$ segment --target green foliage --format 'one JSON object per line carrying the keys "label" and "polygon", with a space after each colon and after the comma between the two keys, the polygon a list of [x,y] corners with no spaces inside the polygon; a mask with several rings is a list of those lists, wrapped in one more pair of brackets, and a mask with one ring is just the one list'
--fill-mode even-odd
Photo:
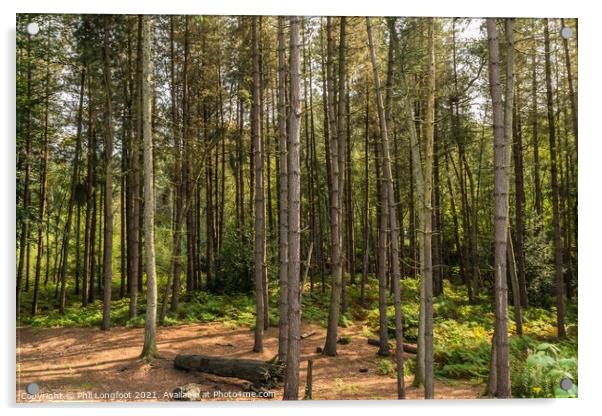
{"label": "green foliage", "polygon": [[528,285],[529,300],[532,305],[543,306],[549,306],[554,303],[549,300],[554,294],[554,267],[552,239],[547,237],[544,232],[539,232],[536,224],[527,234],[524,242],[525,260],[525,275]]}
{"label": "green foliage", "polygon": [[391,376],[395,376],[396,374],[396,367],[395,365],[390,359],[386,358],[381,358],[378,362],[378,368],[377,370],[378,374],[382,375]]}
{"label": "green foliage", "polygon": [[346,314],[340,314],[339,319],[339,326],[346,328],[349,328],[353,323],[347,316]]}
{"label": "green foliage", "polygon": [[250,229],[243,230],[242,234],[233,228],[228,228],[225,233],[222,248],[217,254],[216,263],[218,272],[212,283],[211,291],[222,293],[250,293],[254,287],[254,277],[253,279],[254,262],[253,253],[252,234]]}
{"label": "green foliage", "polygon": [[329,298],[327,293],[322,294],[322,293],[315,292],[310,294],[305,294],[302,299],[302,306],[301,311],[303,320],[320,324],[322,327],[327,328],[328,312]]}
{"label": "green foliage", "polygon": [[[66,308],[65,314],[61,314],[55,309],[43,314],[39,314],[33,317],[29,315],[22,318],[22,324],[34,327],[91,327],[100,326],[102,321],[103,305],[102,301],[98,300],[83,308],[76,304]],[[113,325],[136,327],[144,326],[144,321],[145,305],[140,305],[138,312],[138,317],[135,321],[130,321],[129,316],[129,299],[124,298],[113,301],[111,305],[111,317]]]}
{"label": "green foliage", "polygon": [[[530,398],[545,397],[577,397],[578,371],[577,358],[573,356],[565,356],[559,346],[548,343],[542,343],[535,346],[534,350],[526,350],[526,358],[512,366],[512,392],[515,397],[526,397]],[[573,387],[567,392],[560,387],[560,381],[565,378],[571,380]]]}
{"label": "green foliage", "polygon": [[477,323],[469,322],[460,322],[452,320],[447,320],[442,322],[437,322],[434,327],[434,337],[436,341],[434,346],[435,370],[438,375],[450,378],[476,378],[483,379],[487,376],[490,351],[490,343],[488,339],[488,331],[482,326]]}
{"label": "green foliage", "polygon": [[354,394],[358,392],[359,390],[359,385],[354,383],[348,383],[344,381],[344,380],[340,378],[336,378],[335,381],[334,385],[335,389],[338,393],[349,393]]}

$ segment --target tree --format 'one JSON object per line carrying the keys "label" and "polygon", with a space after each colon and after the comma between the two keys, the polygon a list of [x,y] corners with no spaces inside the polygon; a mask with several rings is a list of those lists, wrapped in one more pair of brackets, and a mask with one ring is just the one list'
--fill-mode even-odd
{"label": "tree", "polygon": [[487,18],[487,25],[489,62],[489,81],[492,100],[494,144],[494,190],[495,212],[495,252],[494,265],[495,287],[495,312],[494,355],[496,366],[496,384],[494,394],[500,398],[510,398],[508,334],[507,301],[506,267],[508,198],[508,177],[506,170],[507,145],[504,135],[504,111],[501,88],[499,51],[497,33],[497,18]]}
{"label": "tree", "polygon": [[280,291],[279,298],[279,334],[278,357],[281,362],[286,362],[288,347],[288,323],[289,319],[288,310],[288,246],[289,242],[288,227],[288,166],[287,139],[286,112],[286,94],[285,85],[286,81],[285,64],[285,46],[284,17],[278,16],[278,124],[279,168],[279,257],[280,261],[279,278]]}
{"label": "tree", "polygon": [[432,204],[433,186],[433,148],[435,129],[435,90],[436,86],[435,73],[435,25],[434,18],[428,18],[428,68],[427,95],[425,128],[424,187],[423,200],[424,220],[423,244],[424,254],[423,280],[424,306],[424,339],[425,395],[425,399],[434,399],[433,338],[433,281],[432,258],[432,230],[433,208]]}
{"label": "tree", "polygon": [[333,59],[334,49],[332,31],[332,18],[327,16],[327,89],[326,93],[328,114],[330,143],[330,175],[331,179],[330,208],[331,242],[331,259],[332,283],[326,340],[323,352],[326,356],[336,356],[337,333],[340,311],[340,306],[342,275],[341,244],[342,245],[340,223],[341,182],[339,175],[341,174],[339,164],[339,134],[335,112],[334,68]]}
{"label": "tree", "polygon": [[111,16],[106,15],[104,19],[103,75],[105,91],[105,129],[104,146],[103,150],[104,158],[105,181],[104,186],[104,210],[103,263],[103,317],[101,329],[106,330],[110,329],[110,312],[112,289],[112,280],[113,276],[112,269],[113,227],[113,191],[112,187],[113,183],[113,169],[112,165],[113,147],[113,122],[111,61],[110,50],[110,34]]}
{"label": "tree", "polygon": [[289,325],[284,398],[286,400],[297,400],[299,385],[300,335],[300,254],[301,250],[300,227],[300,190],[301,182],[300,159],[300,121],[301,117],[300,92],[300,56],[299,17],[290,17],[290,96],[291,110],[289,115],[288,132],[288,313]]}
{"label": "tree", "polygon": [[253,16],[252,21],[253,82],[253,98],[251,112],[251,132],[253,145],[254,186],[255,190],[254,209],[254,258],[255,272],[256,314],[255,337],[253,352],[263,352],[264,310],[264,287],[265,261],[265,220],[264,216],[265,210],[263,173],[264,168],[263,155],[263,147],[259,123],[260,123],[260,63],[258,37],[258,21],[261,17]]}
{"label": "tree", "polygon": [[556,134],[551,73],[549,23],[547,18],[544,23],[545,68],[547,113],[550,154],[550,166],[552,197],[552,209],[553,235],[555,270],[556,300],[557,328],[557,334],[559,338],[566,338],[564,310],[564,290],[563,259],[560,222],[559,194],[558,173],[556,149]]}
{"label": "tree", "polygon": [[384,181],[385,179],[387,194],[387,210],[390,229],[392,273],[391,277],[394,296],[395,310],[396,357],[397,375],[397,391],[398,399],[405,399],[404,373],[403,344],[403,331],[401,311],[400,277],[399,254],[399,240],[397,222],[396,204],[394,196],[394,192],[392,168],[387,124],[384,112],[384,106],[380,89],[380,82],[371,26],[369,16],[366,20],[368,38],[375,85],[376,98],[381,136],[381,149],[383,161]]}
{"label": "tree", "polygon": [[[142,40],[142,18],[138,15],[136,27],[137,48],[136,69],[132,71],[132,57],[129,55],[128,75],[131,95],[130,104],[130,113],[135,122],[134,134],[130,133],[130,140],[128,148],[129,163],[128,180],[130,187],[130,202],[129,217],[127,222],[128,232],[128,272],[130,302],[129,307],[129,319],[135,319],[137,315],[139,284],[139,276],[141,272],[141,252],[142,246],[140,240],[141,230],[140,230],[142,203],[140,160],[140,143],[142,138],[141,117],[141,100]],[[131,46],[128,55],[133,54]],[[133,77],[130,72],[135,72]]]}
{"label": "tree", "polygon": [[155,202],[154,198],[153,163],[152,98],[152,38],[153,22],[150,16],[145,15],[141,17],[142,21],[142,116],[144,146],[143,150],[144,160],[144,193],[145,197],[144,212],[144,226],[145,260],[147,280],[147,301],[145,321],[144,342],[141,358],[150,359],[158,355],[156,343],[157,286],[155,268],[154,219]]}
{"label": "tree", "polygon": [[81,147],[82,124],[83,110],[83,100],[85,81],[85,69],[81,70],[79,101],[77,117],[77,126],[75,152],[73,163],[73,168],[71,180],[71,190],[67,212],[67,217],[65,225],[65,230],[62,243],[62,265],[60,273],[60,289],[59,312],[64,315],[66,304],[66,286],[69,246],[72,224],[73,208],[76,202],[77,179],[79,175],[79,163]]}
{"label": "tree", "polygon": [[[43,240],[45,229],[44,218],[46,214],[47,198],[47,185],[48,167],[49,145],[49,120],[50,70],[49,54],[47,51],[46,58],[45,93],[44,108],[44,123],[43,144],[40,179],[39,204],[39,220],[37,244],[37,256],[35,269],[34,288],[31,310],[32,316],[36,315],[38,301],[42,262],[42,258],[44,250],[44,240]],[[50,37],[50,32],[48,29],[47,40],[48,43],[46,47],[49,49]],[[19,316],[19,310],[16,315]]]}

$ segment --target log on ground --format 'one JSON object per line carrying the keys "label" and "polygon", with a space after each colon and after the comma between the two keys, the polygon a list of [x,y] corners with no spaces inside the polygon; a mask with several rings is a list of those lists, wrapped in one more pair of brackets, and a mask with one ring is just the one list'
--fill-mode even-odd
{"label": "log on ground", "polygon": [[230,377],[237,378],[249,381],[256,386],[267,387],[274,386],[282,381],[284,373],[284,366],[279,362],[272,363],[259,360],[220,357],[200,355],[176,355],[174,362],[174,368],[184,370],[192,370],[224,377]]}

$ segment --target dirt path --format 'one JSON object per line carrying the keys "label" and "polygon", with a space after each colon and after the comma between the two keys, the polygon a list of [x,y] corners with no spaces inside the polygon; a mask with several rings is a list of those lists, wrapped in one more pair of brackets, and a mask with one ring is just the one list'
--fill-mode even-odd
{"label": "dirt path", "polygon": [[[158,329],[158,347],[163,358],[149,364],[137,359],[142,347],[143,329],[113,328],[109,333],[93,328],[17,328],[17,402],[36,401],[23,395],[27,384],[37,382],[44,401],[143,401],[170,400],[166,393],[172,392],[175,387],[189,383],[199,383],[210,396],[207,400],[234,400],[226,397],[214,398],[214,392],[241,392],[244,381],[173,369],[173,359],[177,353],[195,353],[220,356],[269,359],[276,355],[278,328],[270,328],[265,334],[263,354],[252,353],[253,333],[247,328],[229,329],[220,323],[184,325]],[[316,331],[315,335],[302,341],[301,386],[305,386],[306,358],[314,358],[313,381],[313,399],[396,399],[396,378],[377,374],[378,362],[376,347],[368,345],[358,326],[341,330],[341,335],[350,335],[352,342],[347,345],[339,345],[337,357],[325,357],[314,352],[318,346],[323,346],[326,331],[319,326],[303,324],[303,333]],[[451,382],[436,382],[436,397],[443,399],[465,399],[477,397],[483,388],[466,381],[455,380]],[[415,400],[422,397],[423,391],[410,386],[412,377],[406,377],[407,397]],[[282,399],[282,388],[274,389],[274,399]],[[360,373],[359,368],[367,368],[368,372]]]}

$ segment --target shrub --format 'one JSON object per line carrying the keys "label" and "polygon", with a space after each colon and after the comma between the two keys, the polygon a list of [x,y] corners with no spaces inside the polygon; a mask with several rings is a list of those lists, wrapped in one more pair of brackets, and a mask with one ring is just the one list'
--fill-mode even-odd
{"label": "shrub", "polygon": [[378,362],[378,367],[377,372],[379,375],[388,376],[395,376],[396,372],[395,364],[389,359],[387,358],[381,358]]}
{"label": "shrub", "polygon": [[[541,343],[535,347],[534,352],[528,352],[526,360],[517,363],[512,369],[512,392],[515,397],[525,397],[529,398],[540,397],[577,397],[577,386],[578,382],[577,365],[577,357],[571,357],[563,356],[561,350],[558,346],[547,343]],[[560,388],[560,381],[565,378],[572,380],[573,386],[568,392]]]}
{"label": "shrub", "polygon": [[245,229],[242,236],[235,228],[226,231],[220,252],[217,254],[216,263],[219,267],[214,268],[219,271],[212,282],[210,290],[220,293],[249,293],[254,289],[253,268],[254,261],[253,256],[253,247],[250,229]]}

